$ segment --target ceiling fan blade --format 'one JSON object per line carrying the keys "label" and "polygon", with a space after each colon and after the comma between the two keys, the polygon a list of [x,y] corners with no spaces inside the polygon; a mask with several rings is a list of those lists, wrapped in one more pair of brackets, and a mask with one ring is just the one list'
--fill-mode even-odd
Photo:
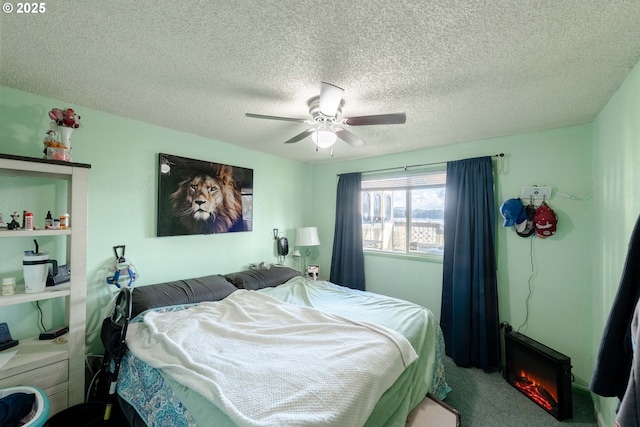
{"label": "ceiling fan blade", "polygon": [[323,82],[321,84],[321,91],[319,101],[319,110],[322,115],[329,117],[335,117],[341,102],[344,89],[329,83]]}
{"label": "ceiling fan blade", "polygon": [[335,132],[338,138],[342,139],[344,141],[353,146],[361,146],[365,144],[365,141],[358,136],[351,132],[344,129],[336,129]]}
{"label": "ceiling fan blade", "polygon": [[391,114],[386,114],[363,116],[345,118],[342,122],[350,126],[376,125],[393,124],[404,124],[406,121],[406,113],[393,113]]}
{"label": "ceiling fan blade", "polygon": [[303,119],[293,118],[274,116],[249,113],[245,113],[245,117],[264,119],[274,120],[287,121],[303,123],[307,123],[309,119]]}
{"label": "ceiling fan blade", "polygon": [[285,140],[285,144],[294,143],[295,143],[311,135],[311,134],[316,130],[312,128],[306,130],[286,141]]}

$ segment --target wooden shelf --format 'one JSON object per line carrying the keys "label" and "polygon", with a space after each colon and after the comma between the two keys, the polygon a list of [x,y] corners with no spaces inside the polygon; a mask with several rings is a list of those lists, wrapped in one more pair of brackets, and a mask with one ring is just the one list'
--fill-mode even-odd
{"label": "wooden shelf", "polygon": [[0,159],[17,160],[21,161],[25,161],[33,164],[34,163],[59,165],[68,167],[69,166],[76,167],[91,168],[90,164],[79,163],[75,162],[68,162],[60,160],[47,159],[43,158],[38,158],[16,155],[0,153]]}
{"label": "wooden shelf", "polygon": [[12,230],[0,229],[0,238],[11,237],[28,237],[51,236],[70,235],[73,229],[69,228],[67,229],[48,229],[26,230]]}
{"label": "wooden shelf", "polygon": [[[52,413],[84,401],[84,379],[86,312],[86,279],[88,174],[91,165],[0,154],[0,177],[39,178],[46,180],[60,180],[67,184],[66,210],[71,214],[74,228],[64,229],[9,230],[0,228],[0,238],[31,238],[52,235],[53,244],[67,249],[66,261],[72,268],[70,282],[52,287],[48,287],[42,292],[24,293],[24,285],[19,284],[14,295],[0,295],[0,307],[58,298],[66,298],[64,309],[69,332],[53,340],[21,339],[18,346],[6,350],[5,354],[14,351],[18,351],[0,370],[0,387],[22,384],[38,385],[46,391],[52,403]],[[36,196],[40,190],[36,184],[33,188]],[[21,319],[1,319],[16,322]]]}
{"label": "wooden shelf", "polygon": [[69,296],[70,294],[70,287],[69,283],[66,283],[46,288],[44,292],[30,293],[24,293],[24,286],[17,285],[15,294],[11,295],[0,295],[0,306],[7,306],[11,305],[44,300]]}

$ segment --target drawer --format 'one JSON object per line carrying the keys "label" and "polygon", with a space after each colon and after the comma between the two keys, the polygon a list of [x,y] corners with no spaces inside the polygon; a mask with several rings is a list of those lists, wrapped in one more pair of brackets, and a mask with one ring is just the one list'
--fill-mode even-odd
{"label": "drawer", "polygon": [[22,385],[33,385],[45,389],[49,388],[62,383],[68,383],[68,363],[67,359],[62,361],[58,362],[16,375],[4,378],[0,382],[0,388]]}
{"label": "drawer", "polygon": [[66,390],[55,393],[50,393],[50,390],[46,390],[49,399],[50,409],[49,417],[51,417],[57,413],[60,412],[68,407],[68,390],[64,389]]}

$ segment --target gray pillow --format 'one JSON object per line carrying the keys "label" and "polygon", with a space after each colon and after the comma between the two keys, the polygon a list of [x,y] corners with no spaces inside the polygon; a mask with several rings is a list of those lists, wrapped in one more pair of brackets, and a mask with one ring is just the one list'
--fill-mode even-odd
{"label": "gray pillow", "polygon": [[132,317],[150,308],[154,308],[173,305],[195,303],[206,301],[217,301],[225,298],[237,289],[221,275],[210,275],[201,277],[167,282],[158,284],[143,286],[134,288],[132,295]]}
{"label": "gray pillow", "polygon": [[300,275],[300,271],[284,266],[279,266],[273,265],[268,268],[256,268],[234,273],[226,274],[224,277],[238,289],[257,290],[268,287],[275,287],[286,282],[292,278]]}

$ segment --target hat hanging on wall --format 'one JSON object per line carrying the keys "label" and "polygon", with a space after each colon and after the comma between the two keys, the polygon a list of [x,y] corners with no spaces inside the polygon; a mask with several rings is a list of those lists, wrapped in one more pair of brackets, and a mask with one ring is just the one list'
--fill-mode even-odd
{"label": "hat hanging on wall", "polygon": [[534,219],[536,236],[543,238],[550,237],[556,233],[557,225],[557,217],[554,211],[548,206],[546,202],[543,202],[537,209],[535,212]]}
{"label": "hat hanging on wall", "polygon": [[526,221],[527,217],[526,215],[525,208],[520,198],[513,198],[507,200],[501,205],[500,209],[501,213],[504,218],[503,226],[506,227],[514,226],[517,224],[521,224]]}
{"label": "hat hanging on wall", "polygon": [[532,203],[529,203],[525,208],[526,220],[519,224],[516,224],[515,226],[517,234],[521,237],[529,237],[533,235],[535,231],[535,227],[534,218],[536,209]]}

